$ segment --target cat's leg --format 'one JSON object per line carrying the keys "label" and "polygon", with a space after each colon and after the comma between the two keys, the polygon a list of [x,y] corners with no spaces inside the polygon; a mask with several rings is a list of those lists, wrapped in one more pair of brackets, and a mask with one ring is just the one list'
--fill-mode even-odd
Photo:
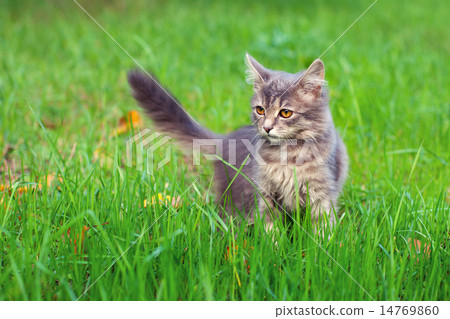
{"label": "cat's leg", "polygon": [[260,216],[260,218],[262,218],[264,222],[264,229],[268,232],[272,230],[274,225],[274,219],[277,214],[276,215],[275,208],[275,203],[270,196],[263,196],[265,197],[260,197],[258,201],[258,209]]}
{"label": "cat's leg", "polygon": [[279,230],[274,228],[274,223],[275,219],[279,217],[278,205],[274,201],[271,196],[264,195],[264,197],[260,197],[258,201],[258,210],[260,214],[260,218],[262,218],[264,223],[264,229],[266,234],[271,235],[273,243],[277,246],[277,240],[276,238]]}
{"label": "cat's leg", "polygon": [[313,201],[311,207],[311,215],[313,226],[315,233],[321,232],[320,233],[324,239],[324,233],[327,228],[331,232],[334,227],[336,223],[335,211],[335,207],[331,198],[322,197],[324,198]]}
{"label": "cat's leg", "polygon": [[311,217],[313,221],[313,223],[318,223],[319,221],[324,219],[323,216],[326,215],[329,222],[334,223],[335,219],[333,210],[333,206],[331,200],[325,199],[319,199],[321,200],[316,200],[312,202],[311,209]]}

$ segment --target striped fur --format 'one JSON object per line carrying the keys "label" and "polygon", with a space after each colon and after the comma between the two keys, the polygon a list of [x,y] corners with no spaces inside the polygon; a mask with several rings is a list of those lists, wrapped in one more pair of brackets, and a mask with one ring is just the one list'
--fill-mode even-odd
{"label": "striped fur", "polygon": [[[283,217],[285,211],[291,214],[296,208],[297,201],[302,206],[309,204],[312,208],[312,217],[314,221],[318,220],[321,214],[327,214],[330,221],[335,222],[333,208],[337,210],[339,196],[347,175],[348,165],[348,156],[344,145],[334,126],[328,104],[328,97],[325,87],[323,62],[317,59],[306,71],[294,74],[266,69],[254,59],[247,54],[248,78],[254,83],[254,95],[251,101],[253,126],[248,126],[227,135],[217,135],[198,125],[183,109],[175,99],[152,78],[140,72],[131,72],[128,78],[135,99],[153,120],[157,129],[177,139],[184,150],[192,150],[193,141],[197,139],[214,139],[219,141],[223,147],[222,155],[224,161],[233,164],[234,168],[222,161],[215,161],[215,184],[219,203],[229,214],[245,216],[251,223],[257,216],[263,216],[269,228],[274,218]],[[292,110],[293,114],[288,118],[282,118],[279,111],[284,109]],[[256,107],[263,107],[265,111],[264,115],[257,114]],[[236,172],[242,165],[241,174],[236,177]],[[267,127],[271,128],[270,133],[265,132]]]}

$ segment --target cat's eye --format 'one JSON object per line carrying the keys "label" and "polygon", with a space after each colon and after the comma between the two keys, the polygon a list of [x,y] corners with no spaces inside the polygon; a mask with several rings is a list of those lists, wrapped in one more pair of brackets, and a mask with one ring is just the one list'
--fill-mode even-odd
{"label": "cat's eye", "polygon": [[264,108],[260,106],[256,106],[256,111],[259,115],[263,115],[265,114],[265,110]]}
{"label": "cat's eye", "polygon": [[291,111],[286,109],[282,109],[284,110],[281,110],[279,114],[284,118],[288,118],[294,113]]}

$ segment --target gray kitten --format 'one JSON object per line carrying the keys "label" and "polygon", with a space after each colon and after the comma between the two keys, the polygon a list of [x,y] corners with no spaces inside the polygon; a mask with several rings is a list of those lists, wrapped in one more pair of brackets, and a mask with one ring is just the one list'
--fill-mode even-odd
{"label": "gray kitten", "polygon": [[310,205],[314,223],[325,213],[332,226],[335,222],[335,215],[333,210],[337,210],[337,201],[347,175],[348,161],[346,149],[334,126],[328,105],[328,96],[324,86],[324,66],[321,60],[315,60],[306,71],[294,74],[266,69],[247,53],[246,57],[248,78],[254,84],[254,94],[251,101],[253,125],[244,127],[227,135],[217,135],[200,126],[187,114],[177,101],[152,78],[137,71],[129,73],[128,80],[133,90],[133,95],[140,105],[153,120],[158,130],[175,138],[185,150],[196,152],[200,151],[206,155],[216,154],[214,179],[219,203],[229,214],[245,216],[251,224],[258,217],[264,218],[268,229],[272,227],[274,219],[294,212],[298,205],[302,207]]}

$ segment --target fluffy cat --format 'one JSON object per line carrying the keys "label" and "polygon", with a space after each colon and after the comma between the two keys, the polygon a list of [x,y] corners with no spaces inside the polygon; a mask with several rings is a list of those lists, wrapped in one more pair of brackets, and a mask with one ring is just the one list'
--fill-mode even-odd
{"label": "fluffy cat", "polygon": [[331,225],[335,223],[334,210],[337,210],[337,201],[347,175],[348,165],[348,158],[345,146],[334,126],[328,104],[328,97],[325,87],[323,62],[317,58],[306,71],[294,74],[266,69],[252,57],[248,53],[246,57],[248,78],[253,84],[254,94],[251,100],[252,111],[251,116],[253,125],[244,127],[228,135],[220,135],[213,133],[196,123],[179,104],[154,78],[137,71],[129,72],[128,79],[134,97],[154,122],[157,130],[174,137],[185,150],[200,150],[205,154],[217,154],[221,159],[215,161],[215,185],[219,202],[227,213],[236,215],[241,214],[251,223],[256,217],[264,218],[268,229],[272,227],[274,218],[284,217],[284,212],[289,214],[297,209],[297,202],[303,207],[310,204],[313,222],[317,221],[321,215],[326,214]]}

